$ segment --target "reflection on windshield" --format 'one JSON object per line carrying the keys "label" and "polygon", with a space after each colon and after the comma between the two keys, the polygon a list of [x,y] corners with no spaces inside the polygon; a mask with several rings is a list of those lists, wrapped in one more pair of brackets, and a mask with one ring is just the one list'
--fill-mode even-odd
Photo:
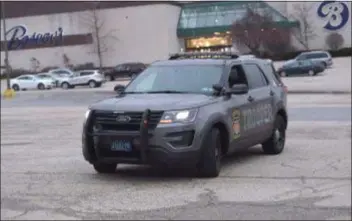
{"label": "reflection on windshield", "polygon": [[222,73],[222,65],[187,65],[185,66],[154,66],[150,67],[145,70],[128,85],[125,91],[127,93],[213,93],[212,86],[214,84],[219,83]]}

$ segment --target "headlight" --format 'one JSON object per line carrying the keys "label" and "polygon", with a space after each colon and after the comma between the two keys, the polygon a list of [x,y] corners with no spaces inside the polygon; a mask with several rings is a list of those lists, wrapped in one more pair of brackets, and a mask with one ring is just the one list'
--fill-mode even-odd
{"label": "headlight", "polygon": [[192,110],[188,110],[170,111],[165,111],[160,121],[160,124],[180,123],[186,123],[193,122],[195,119],[197,115],[198,109],[190,109]]}
{"label": "headlight", "polygon": [[85,120],[87,120],[90,114],[91,110],[87,110],[85,113]]}

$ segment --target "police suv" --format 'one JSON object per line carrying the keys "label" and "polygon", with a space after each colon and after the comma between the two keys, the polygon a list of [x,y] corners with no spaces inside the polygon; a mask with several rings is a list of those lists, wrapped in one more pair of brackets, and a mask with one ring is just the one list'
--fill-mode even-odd
{"label": "police suv", "polygon": [[201,176],[208,177],[217,177],[220,172],[222,157],[238,150],[261,144],[264,153],[271,154],[278,154],[282,152],[285,144],[285,133],[288,122],[286,106],[286,89],[273,67],[271,62],[256,58],[242,58],[232,53],[181,53],[172,55],[168,60],[153,63],[125,87],[120,85],[118,95],[91,105],[85,115],[82,140],[83,156],[100,173],[113,173],[118,163],[160,165],[190,167],[195,167]]}

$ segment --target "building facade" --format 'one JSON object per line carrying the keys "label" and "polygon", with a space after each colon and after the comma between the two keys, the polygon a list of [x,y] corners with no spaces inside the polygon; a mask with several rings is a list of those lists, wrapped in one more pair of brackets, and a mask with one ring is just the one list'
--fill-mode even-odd
{"label": "building facade", "polygon": [[[169,54],[181,51],[231,50],[234,46],[231,31],[231,24],[245,14],[249,2],[202,2],[182,4],[175,2],[100,2],[99,5],[93,2],[64,2],[31,2],[32,5],[25,5],[14,2],[6,2],[6,16],[7,44],[5,43],[3,33],[1,37],[1,67],[4,63],[4,49],[6,44],[9,48],[9,60],[12,68],[32,69],[33,59],[39,62],[41,68],[54,66],[77,65],[87,63],[93,63],[98,66],[100,53],[103,66],[114,66],[120,63],[137,61],[147,63],[167,58]],[[314,29],[315,37],[309,39],[309,49],[328,49],[324,39],[329,33],[336,32],[342,35],[344,39],[344,47],[351,47],[351,2],[339,2],[328,5],[319,2],[315,2],[310,5],[309,19]],[[302,2],[263,2],[254,3],[258,10],[271,13],[278,26],[285,28],[296,28],[300,25],[295,4],[302,4]],[[302,49],[302,45],[293,39],[296,48]]]}

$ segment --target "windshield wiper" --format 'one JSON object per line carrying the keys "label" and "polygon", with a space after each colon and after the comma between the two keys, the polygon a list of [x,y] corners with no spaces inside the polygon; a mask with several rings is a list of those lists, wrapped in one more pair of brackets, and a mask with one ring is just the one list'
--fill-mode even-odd
{"label": "windshield wiper", "polygon": [[149,94],[149,93],[153,94],[154,93],[166,93],[170,94],[173,93],[182,94],[186,94],[190,92],[179,91],[173,90],[161,90],[159,91],[151,91],[145,92]]}

